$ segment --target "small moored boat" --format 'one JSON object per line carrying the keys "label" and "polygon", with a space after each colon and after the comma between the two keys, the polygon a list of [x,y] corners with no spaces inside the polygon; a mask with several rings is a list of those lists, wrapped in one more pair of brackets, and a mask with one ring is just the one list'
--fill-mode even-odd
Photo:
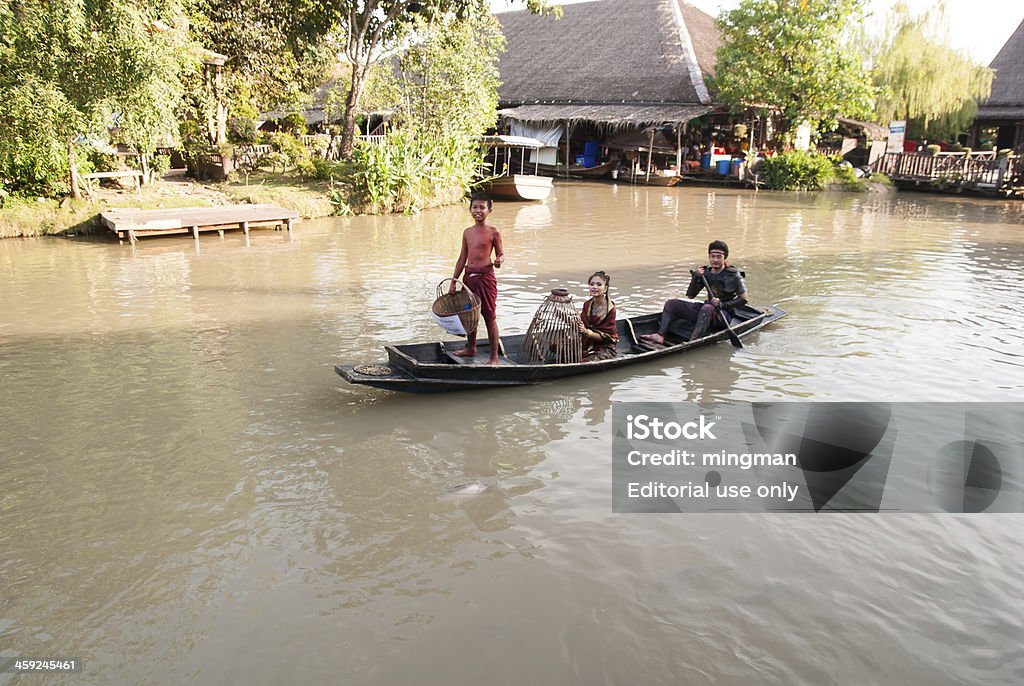
{"label": "small moored boat", "polygon": [[511,174],[494,178],[484,182],[481,186],[495,199],[518,200],[530,201],[535,200],[544,200],[550,195],[552,188],[552,178],[536,175]]}
{"label": "small moored boat", "polygon": [[668,175],[660,174],[652,174],[650,175],[640,174],[630,178],[631,182],[638,184],[643,184],[647,185],[668,187],[676,185],[681,178],[675,174]]}
{"label": "small moored boat", "polygon": [[[687,340],[693,327],[691,322],[680,320],[675,322],[664,346],[655,346],[641,341],[640,336],[657,331],[661,312],[618,320],[619,341],[616,358],[578,363],[519,363],[515,361],[525,338],[524,334],[504,336],[500,338],[505,352],[497,366],[488,365],[489,349],[486,339],[478,341],[476,358],[459,357],[451,354],[465,346],[460,340],[452,343],[438,342],[385,346],[388,361],[369,364],[337,365],[335,371],[350,383],[406,392],[435,392],[531,384],[610,369],[694,350],[732,338],[728,330],[716,331],[694,341]],[[759,308],[746,305],[732,313],[730,324],[733,335],[741,338],[785,316],[786,312],[774,306]]]}
{"label": "small moored boat", "polygon": [[[494,175],[482,179],[479,183],[480,187],[496,199],[519,200],[544,200],[550,195],[552,188],[552,178],[538,175],[535,162],[534,174],[512,172],[514,167],[525,171],[525,150],[536,149],[544,146],[539,140],[520,136],[485,136],[481,142],[483,147],[493,149],[493,156],[489,155]],[[514,160],[514,152],[519,150],[519,160]]]}
{"label": "small moored boat", "polygon": [[549,176],[556,177],[585,178],[600,178],[606,176],[619,166],[619,160],[611,160],[591,167],[575,164],[569,166],[535,163],[539,173]]}

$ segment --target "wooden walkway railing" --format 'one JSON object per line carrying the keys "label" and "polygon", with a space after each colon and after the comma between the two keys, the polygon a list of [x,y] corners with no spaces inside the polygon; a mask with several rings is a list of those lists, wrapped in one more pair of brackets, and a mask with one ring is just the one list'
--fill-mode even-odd
{"label": "wooden walkway railing", "polygon": [[943,187],[959,187],[999,191],[1010,190],[1024,184],[1024,158],[1011,156],[997,157],[994,152],[980,153],[941,153],[934,155],[915,153],[886,153],[872,164],[872,171],[884,174],[895,182],[931,183]]}

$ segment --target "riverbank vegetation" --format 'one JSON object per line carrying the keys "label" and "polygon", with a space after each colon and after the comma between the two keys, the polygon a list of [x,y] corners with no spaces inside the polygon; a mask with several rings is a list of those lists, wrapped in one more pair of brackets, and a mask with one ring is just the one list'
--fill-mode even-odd
{"label": "riverbank vegetation", "polygon": [[[485,0],[345,0],[325,4],[292,0],[264,3],[247,0],[161,0],[143,5],[133,0],[56,0],[48,3],[0,3],[0,94],[6,105],[0,113],[0,199],[78,197],[84,193],[80,178],[110,162],[112,140],[140,154],[132,159],[147,180],[162,170],[154,155],[158,145],[176,145],[190,156],[217,154],[230,142],[255,143],[257,113],[277,109],[301,120],[301,131],[289,129],[289,116],[282,116],[279,134],[307,133],[300,111],[324,73],[349,73],[335,81],[334,103],[342,110],[341,157],[353,163],[346,185],[374,211],[406,210],[451,198],[478,161],[467,143],[495,124],[497,58],[503,44],[499,28]],[[407,129],[384,144],[391,151],[356,154],[354,128],[363,98],[387,104],[393,128]],[[289,138],[275,139],[276,162],[309,177],[314,170]],[[426,159],[416,167],[391,168],[414,154]],[[543,0],[529,0],[531,11],[550,13]],[[401,187],[368,187],[378,180]],[[440,161],[442,154],[456,154],[455,161]],[[427,178],[437,181],[436,188],[424,188]],[[419,180],[404,183],[411,171]]]}
{"label": "riverbank vegetation", "polygon": [[[88,194],[80,180],[87,174],[133,163],[147,181],[143,197],[118,195],[119,206],[173,207],[152,183],[168,168],[168,156],[121,154],[107,142],[114,136],[136,150],[154,151],[158,140],[175,141],[191,170],[201,177],[205,161],[234,157],[235,146],[270,145],[270,151],[247,157],[229,183],[212,186],[209,193],[229,201],[279,202],[306,216],[359,213],[411,212],[460,200],[482,163],[476,140],[495,120],[498,80],[497,60],[504,43],[498,23],[483,2],[393,3],[408,10],[374,26],[384,32],[382,36],[363,36],[363,73],[334,81],[330,102],[344,114],[364,95],[371,106],[391,109],[389,132],[373,145],[354,146],[340,162],[317,159],[299,137],[307,131],[304,117],[294,113],[280,118],[276,132],[256,133],[256,113],[282,103],[300,107],[333,35],[327,24],[302,27],[277,2],[258,6],[209,0],[198,18],[196,6],[165,0],[145,13],[129,0],[57,0],[69,22],[48,23],[50,7],[20,5],[0,7],[0,28],[10,37],[0,44],[0,59],[12,68],[0,80],[0,95],[11,105],[0,114],[0,236],[88,230],[84,214],[100,212],[106,191],[92,197],[94,205],[78,199]],[[353,6],[351,17],[334,16],[334,31],[382,4],[371,2]],[[91,56],[90,64],[74,64],[76,48]],[[391,50],[387,60],[370,48]],[[210,53],[200,42],[228,53]],[[267,21],[248,23],[254,12]],[[543,2],[533,2],[533,10],[544,11]]]}
{"label": "riverbank vegetation", "polygon": [[407,212],[456,202],[466,194],[476,173],[483,165],[477,140],[482,132],[493,126],[497,110],[499,77],[497,62],[505,43],[496,19],[490,13],[479,13],[463,21],[417,22],[417,32],[424,39],[397,58],[397,73],[378,74],[378,98],[403,104],[396,111],[391,129],[381,144],[356,147],[352,158],[354,172],[350,180],[347,203],[360,211],[374,213]]}
{"label": "riverbank vegetation", "polygon": [[866,191],[871,187],[886,188],[891,185],[889,179],[880,174],[872,174],[869,178],[836,155],[827,156],[803,151],[789,151],[765,158],[759,161],[757,167],[758,178],[763,181],[766,187],[773,190],[816,190],[835,189],[860,192]]}
{"label": "riverbank vegetation", "polygon": [[888,16],[884,33],[873,38],[864,33],[865,0],[803,0],[799,2],[777,2],[773,0],[742,0],[734,10],[722,12],[717,21],[723,41],[717,52],[716,74],[713,80],[718,100],[730,106],[732,112],[753,114],[768,121],[772,144],[779,149],[794,142],[797,126],[808,123],[814,131],[833,131],[839,117],[871,121],[907,120],[907,135],[955,141],[972,121],[979,101],[989,96],[994,72],[949,45],[943,4],[915,17],[899,2]]}

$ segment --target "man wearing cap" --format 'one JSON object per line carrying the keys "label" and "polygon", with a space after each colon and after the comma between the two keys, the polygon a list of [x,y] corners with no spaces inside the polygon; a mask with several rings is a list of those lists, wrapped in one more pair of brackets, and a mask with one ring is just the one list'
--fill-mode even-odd
{"label": "man wearing cap", "polygon": [[[721,318],[715,314],[717,309],[731,310],[748,302],[746,287],[739,269],[727,264],[729,250],[725,241],[715,240],[708,245],[709,265],[698,267],[692,274],[686,297],[692,300],[671,299],[665,302],[658,332],[642,336],[642,340],[663,346],[671,324],[679,318],[695,322],[694,328],[689,340],[695,340],[707,334],[725,328]],[[704,287],[702,276],[706,278],[711,290],[708,301],[704,303],[692,301]]]}

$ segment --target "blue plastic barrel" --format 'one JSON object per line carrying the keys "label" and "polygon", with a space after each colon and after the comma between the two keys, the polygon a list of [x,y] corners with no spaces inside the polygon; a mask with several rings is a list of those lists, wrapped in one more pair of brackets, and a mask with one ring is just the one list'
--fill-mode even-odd
{"label": "blue plastic barrel", "polygon": [[718,160],[716,166],[717,174],[722,176],[726,176],[729,174],[731,163],[731,159],[724,159],[722,160]]}
{"label": "blue plastic barrel", "polygon": [[584,154],[583,157],[583,166],[588,168],[597,166],[597,160],[596,155]]}
{"label": "blue plastic barrel", "polygon": [[595,140],[586,141],[584,145],[584,155],[596,158],[599,152],[599,142]]}
{"label": "blue plastic barrel", "polygon": [[707,171],[711,170],[712,166],[711,161],[712,157],[711,153],[703,153],[701,156],[701,162],[700,167],[702,171]]}
{"label": "blue plastic barrel", "polygon": [[584,164],[585,156],[583,155],[576,155],[575,162],[576,165],[583,166]]}

